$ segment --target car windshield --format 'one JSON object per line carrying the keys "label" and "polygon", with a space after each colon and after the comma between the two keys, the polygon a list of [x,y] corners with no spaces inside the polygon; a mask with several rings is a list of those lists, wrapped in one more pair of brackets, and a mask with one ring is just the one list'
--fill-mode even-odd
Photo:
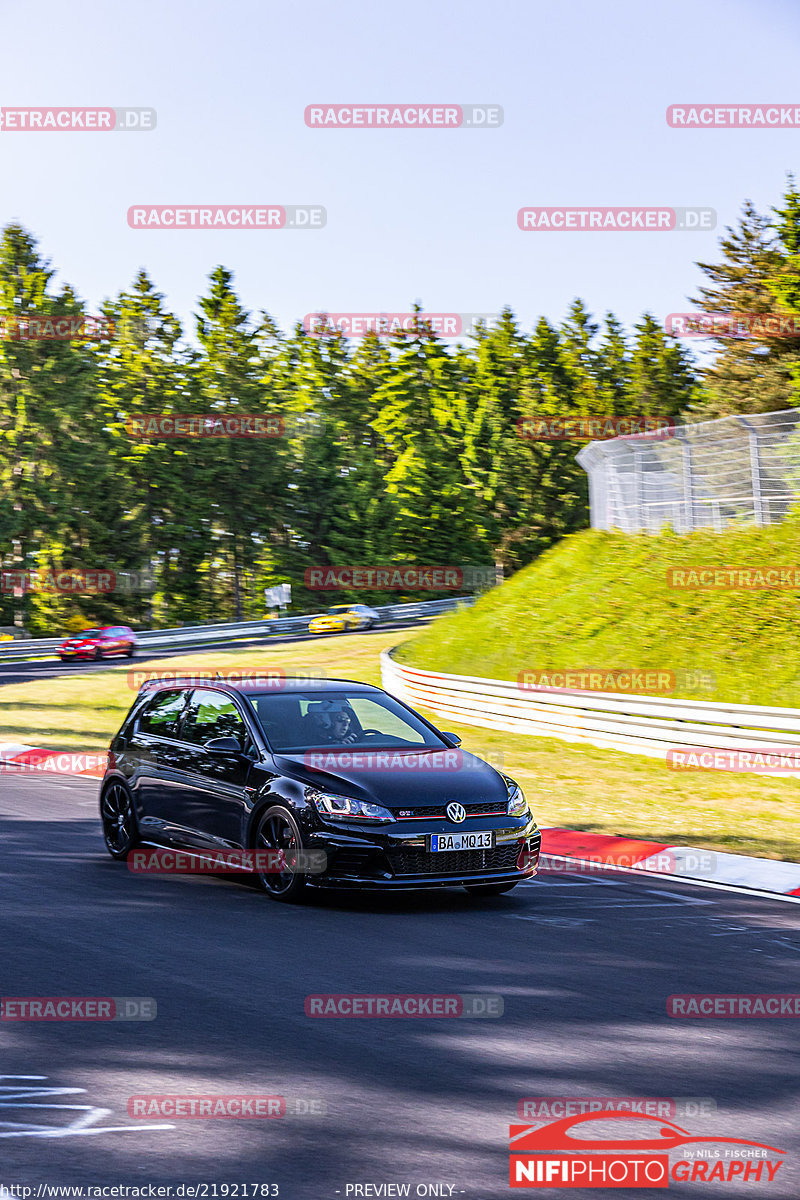
{"label": "car windshield", "polygon": [[278,753],[292,753],[328,746],[377,749],[387,747],[417,749],[425,747],[440,749],[447,744],[417,717],[387,694],[340,691],[317,691],[309,690],[290,694],[249,693],[263,730],[272,749]]}
{"label": "car windshield", "polygon": [[332,615],[350,611],[351,607],[352,606],[344,605],[330,607],[327,611],[327,614]]}
{"label": "car windshield", "polygon": [[74,636],[81,638],[87,638],[100,636],[102,630],[96,629],[86,629],[75,635]]}

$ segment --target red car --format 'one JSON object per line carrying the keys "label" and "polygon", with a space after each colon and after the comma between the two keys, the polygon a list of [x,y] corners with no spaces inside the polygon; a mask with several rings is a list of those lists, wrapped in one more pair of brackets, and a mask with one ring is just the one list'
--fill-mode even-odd
{"label": "red car", "polygon": [[136,635],[128,626],[109,626],[87,629],[62,641],[57,653],[63,662],[78,658],[98,660],[111,655],[124,655],[130,658],[134,655],[137,645]]}

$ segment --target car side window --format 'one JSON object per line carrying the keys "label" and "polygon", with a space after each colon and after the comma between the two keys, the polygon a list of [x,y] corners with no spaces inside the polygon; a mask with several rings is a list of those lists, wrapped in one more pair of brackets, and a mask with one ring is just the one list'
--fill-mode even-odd
{"label": "car side window", "polygon": [[182,740],[202,746],[214,738],[227,737],[235,738],[243,750],[246,746],[248,739],[246,726],[236,707],[227,695],[209,690],[199,689],[193,694],[182,728]]}
{"label": "car side window", "polygon": [[176,737],[179,719],[185,703],[186,694],[184,690],[169,690],[157,693],[146,707],[139,719],[138,727],[140,732],[167,737]]}

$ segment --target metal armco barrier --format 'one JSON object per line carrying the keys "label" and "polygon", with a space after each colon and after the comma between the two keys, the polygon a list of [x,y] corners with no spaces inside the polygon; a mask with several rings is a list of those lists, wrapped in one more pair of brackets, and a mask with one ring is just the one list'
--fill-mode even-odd
{"label": "metal armco barrier", "polygon": [[410,704],[423,707],[448,721],[461,721],[470,725],[584,743],[663,759],[668,748],[695,747],[725,750],[766,750],[778,747],[800,747],[800,709],[626,696],[622,694],[580,691],[540,692],[525,691],[514,681],[446,674],[418,669],[396,662],[389,650],[380,655],[383,688]]}
{"label": "metal armco barrier", "polygon": [[[310,620],[318,613],[300,616],[238,623],[225,623],[136,632],[140,651],[199,646],[205,643],[226,640],[298,633],[306,629]],[[424,619],[474,602],[472,597],[455,597],[432,601],[383,606],[375,609],[384,621]],[[0,661],[5,659],[20,660],[53,657],[66,635],[57,638],[20,640],[0,643]]]}

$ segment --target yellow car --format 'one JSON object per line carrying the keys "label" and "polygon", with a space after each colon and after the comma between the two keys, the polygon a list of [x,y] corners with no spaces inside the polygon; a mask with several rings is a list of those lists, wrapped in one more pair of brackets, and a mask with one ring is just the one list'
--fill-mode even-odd
{"label": "yellow car", "polygon": [[359,604],[352,605],[339,605],[329,608],[325,614],[315,617],[309,622],[308,631],[313,634],[335,633],[369,629],[376,625],[380,618],[377,612],[365,605]]}

